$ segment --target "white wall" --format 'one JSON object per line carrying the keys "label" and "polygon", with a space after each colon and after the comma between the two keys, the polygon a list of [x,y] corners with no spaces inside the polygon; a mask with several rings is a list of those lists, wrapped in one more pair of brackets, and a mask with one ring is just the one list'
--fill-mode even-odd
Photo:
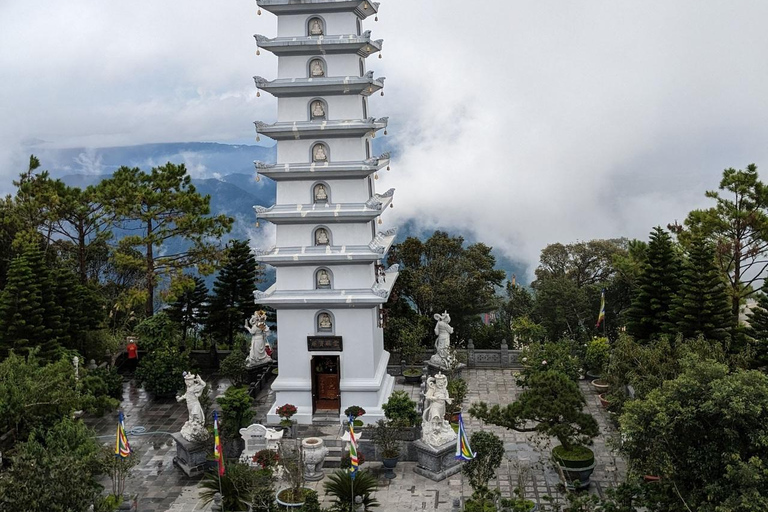
{"label": "white wall", "polygon": [[[330,13],[317,16],[325,21],[325,35],[342,35],[357,34],[357,15],[351,13]],[[308,35],[307,30],[308,20],[316,15],[305,14],[307,15],[284,15],[278,16],[278,37],[291,37],[304,36]]]}
{"label": "white wall", "polygon": [[[373,239],[371,223],[351,223],[349,224],[328,224],[326,227],[330,233],[332,245],[336,246],[349,245],[368,245]],[[280,225],[277,230],[276,245],[279,247],[294,247],[309,246],[313,245],[312,234],[316,226],[311,224],[306,225],[303,224],[299,225]]]}
{"label": "white wall", "polygon": [[332,289],[358,289],[372,287],[375,281],[374,268],[372,263],[367,264],[345,265],[335,265],[327,267],[315,266],[300,266],[276,267],[277,290],[315,290],[315,272],[320,268],[327,268],[331,273]]}
{"label": "white wall", "polygon": [[[361,58],[356,55],[326,55],[324,56],[283,56],[279,58],[278,65],[278,78],[310,78],[309,69],[309,64],[311,60],[318,59],[325,61],[325,77],[358,77],[362,76],[360,62]],[[365,65],[363,65],[363,72],[365,69]]]}
{"label": "white wall", "polygon": [[339,139],[315,140],[294,140],[280,141],[277,147],[277,161],[278,165],[288,163],[309,163],[311,159],[310,151],[316,142],[325,142],[331,151],[328,157],[331,162],[338,162],[361,161],[366,159],[365,138],[337,138]]}
{"label": "white wall", "polygon": [[[364,97],[355,95],[347,95],[345,96],[334,96],[322,97],[327,103],[326,115],[328,120],[343,120],[360,119],[364,118],[363,111],[363,105]],[[280,98],[278,101],[278,122],[310,121],[309,106],[316,98]]]}
{"label": "white wall", "polygon": [[367,177],[360,179],[336,180],[299,181],[277,182],[279,204],[313,204],[313,189],[317,183],[323,183],[329,198],[328,204],[351,203],[365,203],[370,197]]}

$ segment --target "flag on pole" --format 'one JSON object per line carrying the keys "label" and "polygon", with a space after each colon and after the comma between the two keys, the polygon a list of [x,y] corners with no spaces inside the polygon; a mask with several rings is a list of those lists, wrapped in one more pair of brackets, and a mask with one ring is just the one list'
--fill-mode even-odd
{"label": "flag on pole", "polygon": [[461,413],[459,413],[458,418],[459,428],[456,446],[455,458],[462,460],[471,460],[475,458],[475,454],[472,450],[469,441],[464,425]]}
{"label": "flag on pole", "polygon": [[126,458],[131,455],[131,449],[126,436],[124,425],[124,416],[122,410],[119,413],[116,437],[115,457]]}
{"label": "flag on pole", "polygon": [[350,416],[349,420],[350,436],[350,445],[349,450],[351,465],[351,477],[354,479],[359,466],[359,463],[357,451],[357,444],[354,432],[354,417]]}
{"label": "flag on pole", "polygon": [[601,323],[605,321],[605,289],[602,289],[601,296],[601,303],[600,310],[598,318],[596,325],[596,327],[599,327]]}
{"label": "flag on pole", "polygon": [[219,476],[223,475],[225,471],[222,446],[220,440],[218,428],[218,416],[217,411],[214,411],[214,456],[218,463],[218,472]]}

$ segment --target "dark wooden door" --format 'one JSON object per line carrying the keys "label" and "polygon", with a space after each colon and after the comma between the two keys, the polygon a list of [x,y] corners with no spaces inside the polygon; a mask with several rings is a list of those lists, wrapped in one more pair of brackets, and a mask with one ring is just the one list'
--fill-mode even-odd
{"label": "dark wooden door", "polygon": [[313,358],[313,371],[314,375],[313,384],[314,410],[329,410],[338,411],[340,408],[340,389],[339,360],[338,356],[324,356]]}

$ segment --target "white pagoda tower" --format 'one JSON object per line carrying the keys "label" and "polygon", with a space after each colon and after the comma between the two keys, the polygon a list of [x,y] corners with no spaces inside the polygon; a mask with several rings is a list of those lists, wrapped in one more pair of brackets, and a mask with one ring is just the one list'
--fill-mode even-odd
{"label": "white pagoda tower", "polygon": [[376,172],[389,165],[389,155],[373,156],[370,140],[387,127],[387,118],[369,118],[368,97],[384,88],[384,78],[376,78],[366,68],[366,58],[381,51],[383,41],[371,39],[370,31],[362,31],[362,21],[378,12],[379,4],[363,0],[256,0],[259,7],[278,16],[278,37],[255,36],[259,47],[278,56],[278,78],[270,80],[255,76],[256,87],[278,98],[278,123],[255,122],[258,134],[277,140],[277,165],[256,162],[258,174],[277,182],[277,203],[271,207],[255,206],[258,219],[276,224],[276,246],[257,255],[260,261],[276,268],[276,284],[265,292],[255,292],[256,303],[271,306],[277,310],[279,375],[272,385],[276,400],[267,419],[277,422],[276,407],[291,403],[299,409],[294,419],[303,424],[331,416],[342,419],[344,409],[354,404],[367,410],[363,420],[370,423],[384,417],[381,407],[392,391],[394,379],[386,373],[390,354],[384,350],[381,307],[387,300],[397,276],[397,268],[383,269],[381,262],[395,238],[395,230],[377,232],[377,221],[393,199],[394,189],[378,195],[374,188]]}

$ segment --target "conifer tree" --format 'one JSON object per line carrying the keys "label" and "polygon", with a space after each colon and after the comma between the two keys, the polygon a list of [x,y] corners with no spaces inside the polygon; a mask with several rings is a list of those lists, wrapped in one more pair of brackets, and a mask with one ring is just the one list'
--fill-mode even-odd
{"label": "conifer tree", "polygon": [[207,332],[224,339],[231,345],[234,337],[234,333],[243,329],[244,321],[252,315],[255,309],[253,293],[261,277],[262,273],[246,241],[231,240],[225,252],[225,264],[220,271],[214,283],[212,296],[209,302],[209,310],[207,322]]}
{"label": "conifer tree", "polygon": [[764,283],[760,293],[756,297],[756,305],[751,309],[748,320],[749,326],[746,333],[755,340],[755,361],[758,367],[768,365],[768,279]]}
{"label": "conifer tree", "polygon": [[73,271],[63,268],[56,268],[53,273],[53,290],[56,302],[61,308],[61,315],[59,343],[63,347],[76,350],[82,353],[86,353],[86,345],[87,333],[98,329],[104,318],[104,311],[98,298],[91,285],[81,283],[77,276]]}
{"label": "conifer tree", "polygon": [[728,290],[724,278],[716,264],[714,247],[699,236],[692,240],[687,257],[682,266],[680,289],[674,300],[671,319],[677,331],[687,338],[692,338],[701,335],[708,339],[722,340],[729,334],[730,322],[730,307]]}
{"label": "conifer tree", "polygon": [[21,254],[12,261],[8,270],[7,283],[0,298],[0,341],[4,357],[11,348],[23,352],[27,352],[36,346],[41,346],[41,352],[51,353],[55,348],[44,324],[44,311],[41,291],[26,254]]}
{"label": "conifer tree", "polygon": [[680,262],[670,235],[660,227],[656,227],[651,233],[647,251],[647,258],[641,274],[638,279],[638,284],[632,304],[628,312],[628,329],[630,334],[639,340],[647,340],[659,334],[673,332],[673,325],[671,321],[670,314],[673,299],[679,288],[679,280]]}
{"label": "conifer tree", "polygon": [[206,314],[205,307],[209,291],[203,279],[196,275],[191,281],[189,286],[168,306],[167,313],[170,319],[180,325],[182,332],[182,345],[186,342],[187,334],[190,328],[203,323]]}

